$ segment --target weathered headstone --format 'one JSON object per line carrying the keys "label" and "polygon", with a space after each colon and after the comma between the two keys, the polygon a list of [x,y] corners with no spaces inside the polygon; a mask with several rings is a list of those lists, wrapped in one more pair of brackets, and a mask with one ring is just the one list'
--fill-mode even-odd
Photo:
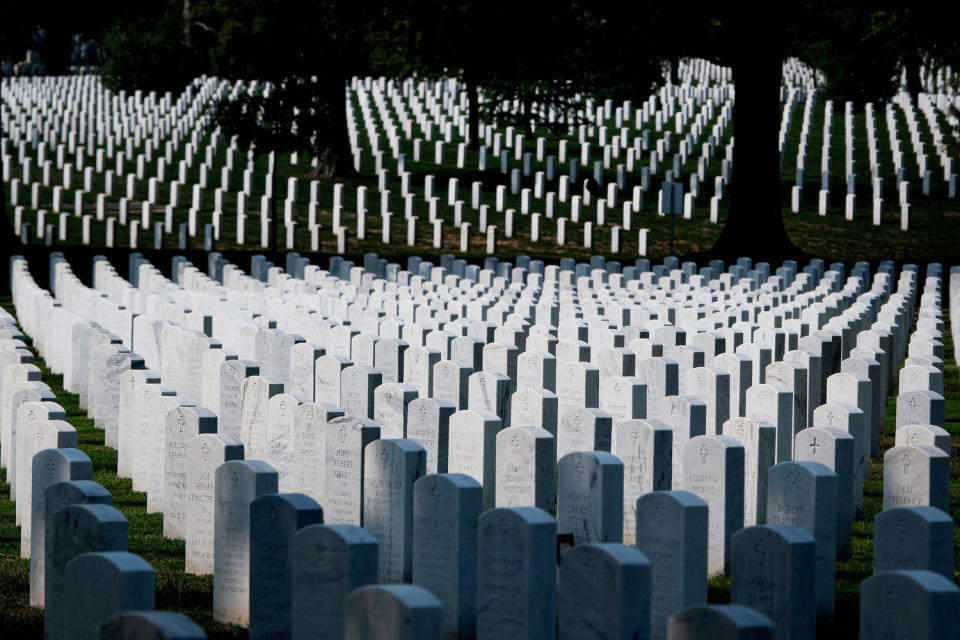
{"label": "weathered headstone", "polygon": [[440,602],[427,590],[415,585],[405,584],[363,586],[350,593],[346,600],[345,611],[345,640],[389,639],[394,640],[439,640],[442,636],[442,614]]}
{"label": "weathered headstone", "polygon": [[746,398],[747,406],[745,416],[755,421],[770,423],[774,425],[777,431],[776,448],[776,458],[778,462],[792,459],[792,446],[794,434],[792,430],[793,414],[793,395],[789,390],[779,385],[761,384],[755,384],[748,389]]}
{"label": "weathered headstone", "polygon": [[798,433],[795,442],[795,460],[799,462],[817,462],[823,464],[837,475],[838,485],[837,508],[837,555],[846,559],[852,554],[853,493],[850,488],[854,481],[853,471],[854,439],[849,433],[840,429],[829,427],[811,427]]}
{"label": "weathered headstone", "polygon": [[57,638],[84,639],[101,637],[101,626],[115,614],[127,611],[153,609],[155,572],[152,566],[140,556],[124,551],[82,552],[66,564],[64,581],[65,587],[63,614],[67,622],[63,636],[49,635],[50,640]]}
{"label": "weathered headstone", "polygon": [[858,408],[864,413],[864,420],[867,427],[865,431],[867,438],[867,451],[873,451],[875,447],[872,442],[873,435],[870,426],[872,422],[872,390],[869,378],[863,377],[856,374],[839,372],[830,376],[827,381],[827,389],[826,402],[831,404],[850,405]]}
{"label": "weathered headstone", "polygon": [[414,482],[426,474],[426,452],[418,443],[407,439],[388,439],[380,438],[368,444],[364,449],[363,505],[362,520],[364,528],[374,535],[379,542],[378,575],[381,583],[409,582],[411,578],[413,545],[413,504]]}
{"label": "weathered headstone", "polygon": [[249,544],[249,638],[274,639],[291,638],[293,583],[293,566],[291,562],[291,553],[295,536],[302,528],[323,523],[323,512],[319,504],[307,495],[297,493],[262,494],[250,503],[249,512],[250,523]]}
{"label": "weathered headstone", "polygon": [[744,448],[738,441],[726,436],[697,436],[686,443],[683,450],[684,474],[679,487],[700,497],[707,503],[709,509],[708,538],[708,575],[721,574],[729,568],[731,535],[743,527],[744,501]]}
{"label": "weathered headstone", "polygon": [[637,361],[637,376],[646,387],[647,391],[647,419],[663,419],[659,413],[660,401],[664,397],[677,395],[679,387],[678,381],[679,371],[677,362],[668,358],[658,357],[652,357]]}
{"label": "weathered headstone", "polygon": [[467,409],[468,403],[468,380],[473,371],[468,363],[456,360],[441,360],[434,365],[433,372],[433,380],[432,397],[446,400],[451,403],[459,410]]}
{"label": "weathered headstone", "polygon": [[325,522],[332,524],[349,524],[362,525],[363,499],[364,485],[363,481],[365,458],[363,453],[367,445],[380,437],[380,427],[370,419],[344,416],[330,420],[326,425],[324,442],[325,456],[324,500],[320,502],[324,509]]}
{"label": "weathered headstone", "polygon": [[949,512],[949,457],[938,448],[924,445],[918,446],[895,446],[887,450],[884,455],[883,482],[883,501],[884,509],[897,506],[913,506],[928,505]]}
{"label": "weathered headstone", "polygon": [[325,476],[325,439],[327,423],[332,419],[343,416],[343,412],[334,405],[310,402],[305,402],[295,407],[292,439],[293,457],[293,491],[306,494],[319,502],[323,500],[324,492],[323,488]]}
{"label": "weathered headstone", "polygon": [[609,451],[612,425],[612,416],[602,409],[576,407],[561,413],[557,431],[557,454],[559,458],[576,451]]}
{"label": "weathered headstone", "polygon": [[609,452],[575,451],[564,456],[558,461],[557,529],[559,533],[572,533],[576,544],[599,542],[621,542],[623,538],[623,463]]}
{"label": "weathered headstone", "polygon": [[891,570],[928,570],[942,575],[953,581],[954,547],[953,543],[954,521],[945,513],[939,509],[927,506],[890,507],[877,514],[874,521],[874,573]]}
{"label": "weathered headstone", "polygon": [[244,379],[242,384],[241,399],[242,403],[239,439],[244,443],[247,459],[267,460],[267,431],[270,401],[275,396],[283,393],[284,388],[283,383],[276,379],[270,379],[260,375],[253,375]]}
{"label": "weathered headstone", "polygon": [[952,438],[950,433],[943,428],[932,425],[904,425],[897,429],[895,435],[895,445],[910,445],[914,446],[921,445],[934,446],[949,455],[951,451]]}
{"label": "weathered headstone", "polygon": [[453,404],[448,401],[437,398],[419,397],[410,402],[407,408],[407,419],[406,437],[420,444],[426,450],[426,473],[446,473],[448,468],[449,436],[450,418],[456,410]]}
{"label": "weathered headstone", "polygon": [[[76,448],[63,448],[61,449],[45,449],[35,454],[33,460],[33,468],[31,506],[31,531],[27,541],[29,546],[25,555],[23,545],[24,539],[21,535],[21,557],[30,557],[30,606],[42,606],[44,602],[44,588],[46,549],[47,512],[46,489],[57,482],[86,481],[92,486],[92,462],[86,454]],[[101,494],[111,495],[104,489],[96,484]]]}
{"label": "weathered headstone", "polygon": [[477,637],[495,640],[551,640],[555,637],[556,595],[556,543],[557,523],[550,514],[534,507],[491,508],[480,515],[478,530],[477,591]]}
{"label": "weathered headstone", "polygon": [[542,428],[516,426],[501,430],[496,436],[496,507],[534,506],[553,514],[556,506],[556,441],[552,434]]}
{"label": "weathered headstone", "polygon": [[929,390],[917,390],[900,393],[897,397],[896,407],[896,428],[910,424],[928,424],[945,428],[945,399],[939,394]]}
{"label": "weathered headstone", "polygon": [[[19,490],[15,504],[17,519],[21,526],[21,552],[24,557],[29,557],[33,495],[33,480],[35,473],[33,466],[34,456],[41,451],[48,448],[73,448],[77,446],[77,434],[73,426],[62,419],[50,419],[45,416],[66,416],[65,412],[55,403],[35,403],[31,402],[21,406],[19,413],[23,424],[19,427],[17,456],[19,460],[15,471],[19,476]],[[35,420],[28,417],[34,413],[38,414]],[[14,470],[8,468],[8,477]]]}
{"label": "weathered headstone", "polygon": [[374,419],[374,390],[382,384],[382,375],[380,371],[370,366],[362,365],[353,365],[344,369],[341,374],[341,386],[340,405],[346,416]]}
{"label": "weathered headstone", "polygon": [[100,640],[206,640],[207,636],[201,627],[188,617],[181,613],[166,611],[131,611],[127,610],[114,616],[102,625]]}
{"label": "weathered headstone", "polygon": [[230,460],[217,467],[215,477],[213,618],[219,622],[245,625],[249,625],[250,583],[250,547],[251,515],[250,504],[261,495],[278,492],[278,476],[276,470],[261,460]]}
{"label": "weathered headstone", "polygon": [[960,591],[953,582],[934,572],[919,570],[898,570],[877,573],[863,581],[860,588],[860,640],[883,640],[887,638],[909,638],[913,640],[936,640],[954,635],[960,626]]}
{"label": "weathered headstone", "polygon": [[692,438],[706,434],[706,418],[707,408],[704,402],[693,396],[679,396],[675,395],[662,398],[657,402],[656,415],[673,430],[673,470],[672,487],[679,487],[684,473],[682,451],[686,443]]}
{"label": "weathered headstone", "polygon": [[646,387],[638,378],[625,376],[611,376],[602,380],[599,389],[599,407],[611,415],[613,427],[626,421],[645,418],[647,405],[646,396]]}
{"label": "weathered headstone", "polygon": [[870,426],[866,424],[865,415],[857,407],[847,404],[835,404],[827,403],[815,409],[813,427],[838,428],[850,434],[854,439],[854,449],[853,490],[852,495],[854,512],[859,515],[863,505],[863,481],[869,478],[869,441],[866,433]]}
{"label": "weathered headstone", "polygon": [[308,342],[300,342],[292,346],[289,351],[290,366],[289,381],[285,388],[287,392],[310,401],[315,401],[315,387],[317,360],[326,353],[323,348]]}
{"label": "weathered headstone", "polygon": [[381,437],[385,439],[406,438],[407,432],[408,408],[411,402],[417,398],[417,390],[409,385],[389,382],[385,382],[374,390],[374,411],[373,420],[381,426]]}
{"label": "weathered headstone", "polygon": [[667,636],[667,617],[688,606],[707,602],[708,506],[702,499],[688,491],[655,491],[643,495],[636,501],[635,546],[649,558],[651,565],[651,576],[654,587],[651,594],[651,639],[660,640]]}
{"label": "weathered headstone", "polygon": [[243,444],[231,435],[219,433],[204,433],[196,436],[187,442],[186,454],[185,479],[187,495],[185,527],[185,572],[189,574],[212,574],[214,570],[215,514],[215,476],[217,468],[225,462],[232,460],[242,460],[244,456]]}
{"label": "weathered headstone", "polygon": [[667,640],[774,640],[774,625],[766,616],[752,608],[741,605],[697,605],[683,610],[669,617],[667,628]]}
{"label": "weathered headstone", "polygon": [[287,393],[279,393],[269,398],[264,436],[264,449],[262,459],[275,468],[279,475],[279,490],[282,494],[296,491],[296,461],[295,434],[297,410],[305,398]]}
{"label": "weathered headstone", "polygon": [[[83,553],[93,551],[127,551],[129,522],[118,510],[107,504],[74,504],[60,507],[51,514],[46,543],[47,547],[44,608],[44,624],[45,636],[51,638],[69,638],[73,621],[68,618],[69,606],[67,600],[66,567],[70,561]],[[47,488],[47,496],[52,497],[56,495],[57,484]]]}
{"label": "weathered headstone", "polygon": [[767,480],[768,469],[775,463],[776,428],[770,423],[748,418],[732,418],[724,423],[722,435],[733,438],[744,446],[744,481],[745,485],[744,506],[744,527],[766,522]]}
{"label": "weathered headstone", "polygon": [[746,605],[767,616],[774,624],[774,638],[786,640],[796,638],[813,639],[815,635],[817,613],[815,596],[815,542],[811,535],[798,527],[780,524],[747,527],[733,535],[733,558],[731,570],[731,603]]}
{"label": "weathered headstone", "polygon": [[136,404],[139,400],[136,390],[141,384],[160,384],[160,376],[147,369],[135,369],[125,371],[120,377],[119,384],[118,429],[116,447],[118,452],[117,475],[124,478],[131,478],[133,473],[133,458],[136,434],[134,428],[137,413]]}
{"label": "weathered headstone", "polygon": [[668,425],[658,420],[629,420],[613,428],[611,452],[624,464],[623,517],[623,544],[633,544],[635,537],[637,499],[651,491],[668,491],[672,488],[673,431]]}
{"label": "weathered headstone", "polygon": [[377,582],[377,540],[358,525],[333,525],[311,525],[298,530],[294,536],[290,556],[292,575],[291,633],[294,640],[305,640],[319,637],[342,638],[345,630],[345,605],[347,596],[358,587]]}
{"label": "weathered headstone", "polygon": [[349,358],[342,355],[336,355],[329,352],[332,348],[328,347],[328,353],[317,359],[315,363],[314,401],[319,404],[328,404],[341,407],[341,378],[343,370],[353,364]]}
{"label": "weathered headstone", "polygon": [[650,628],[651,564],[644,554],[632,547],[617,543],[591,543],[572,547],[563,554],[559,572],[557,597],[559,638],[577,639],[591,637],[618,638],[647,638]]}
{"label": "weathered headstone", "polygon": [[494,507],[496,503],[496,437],[503,425],[496,415],[483,411],[463,410],[455,413],[450,417],[448,468],[449,473],[463,473],[472,477],[483,486],[485,510]]}
{"label": "weathered headstone", "polygon": [[220,366],[220,401],[218,415],[219,432],[231,435],[242,441],[241,423],[243,406],[243,384],[245,379],[249,377],[259,375],[260,369],[257,363],[246,360],[227,360]]}
{"label": "weathered headstone", "polygon": [[187,483],[187,468],[191,461],[188,458],[188,443],[196,436],[202,433],[217,433],[217,417],[213,412],[202,407],[179,407],[168,412],[165,418],[165,432],[166,454],[163,459],[164,471],[164,511],[163,526],[165,538],[185,539],[186,533],[190,489]]}
{"label": "weathered headstone", "polygon": [[462,474],[431,474],[418,479],[414,484],[413,509],[413,533],[412,582],[428,590],[439,599],[443,613],[443,637],[474,637],[476,628],[477,564],[477,529],[482,506],[482,488],[474,479]]}
{"label": "weathered headstone", "polygon": [[768,481],[767,523],[792,525],[804,530],[814,538],[816,544],[815,561],[815,583],[817,618],[832,619],[834,610],[835,576],[837,548],[837,507],[838,485],[837,475],[823,464],[816,462],[780,462],[769,470]]}

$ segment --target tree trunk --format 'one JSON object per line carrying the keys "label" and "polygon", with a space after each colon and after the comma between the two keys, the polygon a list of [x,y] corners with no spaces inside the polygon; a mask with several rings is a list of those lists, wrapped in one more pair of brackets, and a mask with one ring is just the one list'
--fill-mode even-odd
{"label": "tree trunk", "polygon": [[270,207],[271,225],[269,243],[270,252],[276,253],[278,249],[278,235],[279,223],[277,215],[277,200],[278,196],[277,187],[277,173],[280,163],[278,154],[274,154],[275,163],[274,170],[271,174],[272,197],[270,199]]}
{"label": "tree trunk", "polygon": [[[0,220],[0,237],[9,238],[15,246],[20,246],[20,237],[15,235],[15,230],[11,221],[8,215],[7,203],[5,191],[5,186],[2,180],[0,180]],[[7,285],[1,285],[0,290],[5,290]],[[7,248],[12,250],[12,247]]]}
{"label": "tree trunk", "polygon": [[905,56],[904,61],[908,91],[915,107],[918,105],[918,101],[919,95],[922,91],[922,80],[920,66],[920,57],[916,51],[912,51]]}
{"label": "tree trunk", "polygon": [[192,48],[192,4],[191,0],[183,0],[182,14],[183,24],[183,33],[184,37],[183,41],[186,48]]}
{"label": "tree trunk", "polygon": [[[790,241],[782,222],[778,134],[780,123],[779,93],[782,69],[783,48],[776,33],[746,33],[747,25],[743,25],[741,34],[733,30],[734,44],[730,61],[736,87],[736,97],[733,120],[735,141],[731,182],[728,187],[729,213],[721,235],[706,255],[730,260],[743,255],[771,261],[797,257],[803,253]],[[744,15],[739,23],[750,23]]]}
{"label": "tree trunk", "polygon": [[679,78],[679,55],[672,55],[670,58],[670,80],[671,84],[678,87],[680,83]]}
{"label": "tree trunk", "polygon": [[465,74],[464,78],[468,99],[468,148],[472,151],[478,151],[479,147],[479,94],[478,88],[473,79],[471,74]]}
{"label": "tree trunk", "polygon": [[346,101],[344,89],[346,80],[339,82],[332,93],[325,100],[329,106],[330,112],[329,126],[330,130],[326,136],[320,136],[317,141],[318,148],[316,149],[318,164],[315,170],[309,176],[330,179],[335,177],[344,178],[356,177],[358,173],[354,167],[347,129],[347,120]]}

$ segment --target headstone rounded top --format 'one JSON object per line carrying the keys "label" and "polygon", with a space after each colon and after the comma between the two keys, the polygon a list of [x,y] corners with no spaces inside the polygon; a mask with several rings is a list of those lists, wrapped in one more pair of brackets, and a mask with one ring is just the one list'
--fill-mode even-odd
{"label": "headstone rounded top", "polygon": [[125,611],[108,619],[102,627],[102,640],[206,640],[207,636],[203,629],[187,616],[181,613],[166,611]]}

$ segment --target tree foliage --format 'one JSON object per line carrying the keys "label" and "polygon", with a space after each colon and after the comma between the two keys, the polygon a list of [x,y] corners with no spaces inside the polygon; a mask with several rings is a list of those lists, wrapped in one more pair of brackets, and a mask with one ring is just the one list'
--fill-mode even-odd
{"label": "tree foliage", "polygon": [[183,41],[183,27],[182,18],[176,14],[174,6],[166,4],[152,7],[142,14],[114,23],[104,34],[103,44],[104,58],[102,69],[104,84],[113,89],[178,92],[195,77],[198,68],[202,69],[202,58],[195,49],[188,48]]}

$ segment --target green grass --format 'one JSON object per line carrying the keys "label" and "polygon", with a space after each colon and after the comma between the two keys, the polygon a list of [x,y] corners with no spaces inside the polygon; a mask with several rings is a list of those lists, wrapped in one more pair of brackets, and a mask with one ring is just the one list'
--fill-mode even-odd
{"label": "green grass", "polygon": [[[246,638],[246,629],[221,625],[212,621],[212,577],[187,576],[184,572],[184,543],[162,537],[162,519],[160,514],[146,514],[146,494],[132,491],[130,481],[116,476],[116,452],[103,444],[103,434],[79,408],[77,396],[62,389],[62,376],[52,374],[38,355],[36,362],[43,373],[43,381],[53,389],[79,435],[79,447],[90,456],[94,467],[94,478],[112,493],[115,505],[130,521],[130,551],[141,555],[155,568],[157,575],[157,608],[183,612],[203,626],[210,638]],[[886,429],[881,438],[881,456],[871,462],[871,477],[864,485],[863,515],[853,523],[853,557],[837,562],[836,611],[834,622],[818,624],[817,638],[855,638],[859,619],[859,585],[872,574],[873,536],[873,519],[882,509],[882,452],[894,445],[895,399],[893,394],[886,404]],[[14,525],[14,505],[9,499],[9,485],[0,482],[0,637],[42,638],[42,611],[29,606],[29,562],[19,558],[19,527]],[[953,437],[951,464],[950,514],[954,521],[960,520],[960,372],[953,357],[953,343],[948,319],[946,315],[944,389],[946,400],[946,427]],[[708,594],[710,603],[729,603],[730,583],[728,575],[710,579]],[[960,578],[960,554],[955,553],[954,579]],[[960,528],[955,528],[955,549],[960,547]],[[0,303],[10,313],[14,312],[8,298]]]}
{"label": "green grass", "polygon": [[[162,514],[146,514],[146,493],[132,491],[131,480],[116,476],[117,452],[104,445],[104,432],[96,427],[79,406],[78,396],[62,389],[62,375],[52,374],[43,360],[34,350],[35,364],[42,370],[42,379],[55,393],[59,403],[67,413],[67,420],[78,432],[78,447],[92,459],[94,479],[112,493],[114,504],[129,520],[129,551],[138,554],[151,564],[156,572],[156,609],[179,611],[191,617],[206,630],[209,638],[247,638],[247,629],[215,623],[212,618],[212,576],[193,576],[184,573],[184,542],[162,537]],[[43,610],[29,607],[29,561],[19,558],[20,527],[14,524],[14,504],[9,498],[9,486],[5,481],[0,487],[0,638],[42,638]],[[11,313],[15,312],[7,297],[1,305]],[[33,351],[32,342],[27,338],[28,347]]]}

